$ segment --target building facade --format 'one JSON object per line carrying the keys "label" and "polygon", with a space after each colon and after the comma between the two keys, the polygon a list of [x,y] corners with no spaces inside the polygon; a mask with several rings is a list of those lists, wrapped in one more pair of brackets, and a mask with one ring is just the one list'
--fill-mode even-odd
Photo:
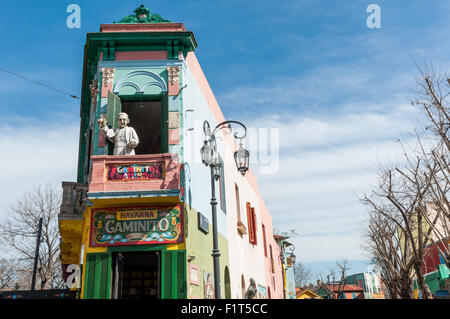
{"label": "building facade", "polygon": [[364,273],[354,274],[346,277],[345,283],[351,285],[355,285],[363,289],[364,295],[364,299],[385,299],[385,297],[382,280],[378,274],[373,272],[368,272]]}
{"label": "building facade", "polygon": [[320,287],[317,293],[321,298],[326,299],[365,299],[364,290],[363,288],[356,285],[350,284],[332,284]]}
{"label": "building facade", "polygon": [[[424,257],[422,265],[421,272],[425,279],[425,282],[434,298],[450,298],[450,271],[445,262],[445,255],[448,250],[449,240],[447,237],[446,239],[437,241],[424,247]],[[421,294],[418,288],[417,277],[414,280],[414,294],[415,298],[421,298]]]}
{"label": "building facade", "polygon": [[[204,140],[203,126],[206,119],[212,129],[225,119],[195,55],[197,44],[193,32],[187,31],[182,23],[173,23],[141,6],[131,15],[114,24],[101,24],[100,32],[87,34],[83,69],[80,134],[77,182],[63,182],[63,201],[59,218],[59,226],[61,237],[61,258],[66,277],[75,264],[80,268],[80,298],[144,298],[163,299],[186,298],[214,298],[214,272],[211,254],[213,247],[211,200],[211,172],[202,162],[199,152]],[[259,193],[255,176],[250,169],[244,176],[236,169],[233,154],[238,147],[232,135],[219,130],[217,146],[223,165],[222,173],[216,183],[218,243],[220,254],[220,289],[222,298],[243,298],[251,277],[257,282],[259,298],[283,298],[282,268],[280,260],[280,251],[273,237],[271,217]],[[113,155],[115,145],[101,132],[98,120],[105,119],[112,130],[120,128],[116,119],[122,111],[131,119],[128,126],[133,128],[140,139],[133,155]]]}
{"label": "building facade", "polygon": [[280,248],[280,258],[282,266],[283,278],[284,299],[296,299],[296,289],[295,274],[294,270],[295,266],[295,256],[293,253],[294,249],[295,249],[293,244],[287,241],[288,237],[280,235],[274,235],[275,240]]}

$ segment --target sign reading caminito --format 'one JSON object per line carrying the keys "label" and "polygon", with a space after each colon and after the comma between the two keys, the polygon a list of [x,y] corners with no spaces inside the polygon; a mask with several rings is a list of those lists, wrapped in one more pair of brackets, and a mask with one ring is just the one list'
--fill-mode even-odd
{"label": "sign reading caminito", "polygon": [[96,209],[92,211],[90,242],[92,246],[137,245],[144,244],[179,243],[183,241],[183,219],[182,208],[179,204],[175,206],[153,207],[121,207]]}
{"label": "sign reading caminito", "polygon": [[164,162],[156,162],[158,163],[136,164],[126,164],[122,165],[116,164],[111,164],[107,165],[107,180],[110,181],[138,180],[143,180],[160,179],[164,178]]}

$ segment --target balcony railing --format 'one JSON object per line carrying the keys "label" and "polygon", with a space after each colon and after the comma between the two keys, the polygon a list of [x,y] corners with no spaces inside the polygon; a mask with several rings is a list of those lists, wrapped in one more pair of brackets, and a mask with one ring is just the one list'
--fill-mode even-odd
{"label": "balcony railing", "polygon": [[149,191],[176,190],[180,190],[180,171],[181,165],[178,161],[178,154],[166,154],[126,155],[118,156],[102,155],[92,156],[92,172],[88,191],[89,193],[108,192]]}

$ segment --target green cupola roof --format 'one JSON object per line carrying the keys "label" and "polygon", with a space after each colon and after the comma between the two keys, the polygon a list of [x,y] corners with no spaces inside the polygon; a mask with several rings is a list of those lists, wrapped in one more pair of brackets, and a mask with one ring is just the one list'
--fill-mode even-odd
{"label": "green cupola roof", "polygon": [[134,10],[135,15],[130,15],[124,18],[118,22],[117,23],[127,24],[140,23],[170,23],[171,21],[162,18],[160,15],[156,14],[151,14],[149,9],[147,8],[143,5],[141,5],[141,6]]}

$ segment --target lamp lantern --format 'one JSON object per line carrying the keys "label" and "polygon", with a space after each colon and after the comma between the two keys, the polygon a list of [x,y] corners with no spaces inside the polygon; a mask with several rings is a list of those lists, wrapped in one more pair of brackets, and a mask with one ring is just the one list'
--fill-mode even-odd
{"label": "lamp lantern", "polygon": [[243,177],[248,170],[249,166],[249,151],[244,148],[241,143],[238,149],[234,154],[234,156],[237,168],[242,175]]}
{"label": "lamp lantern", "polygon": [[295,265],[296,259],[296,255],[295,257],[294,253],[291,253],[291,260],[293,265]]}
{"label": "lamp lantern", "polygon": [[211,160],[211,150],[210,143],[206,140],[205,139],[204,144],[201,149],[201,156],[203,164],[204,164],[207,166],[210,164]]}
{"label": "lamp lantern", "polygon": [[222,174],[222,164],[219,158],[217,157],[211,165],[213,166],[214,176],[214,177],[217,182]]}

